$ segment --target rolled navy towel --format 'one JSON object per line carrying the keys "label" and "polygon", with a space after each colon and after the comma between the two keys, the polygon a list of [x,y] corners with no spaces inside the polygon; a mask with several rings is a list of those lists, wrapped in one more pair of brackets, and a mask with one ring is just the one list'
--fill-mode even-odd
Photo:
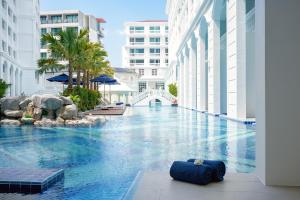
{"label": "rolled navy towel", "polygon": [[195,163],[199,162],[203,164],[203,165],[207,165],[211,167],[213,171],[212,174],[212,180],[216,182],[224,181],[222,180],[225,178],[223,178],[226,172],[226,168],[224,162],[221,161],[207,160],[190,159],[186,162]]}
{"label": "rolled navy towel", "polygon": [[178,161],[174,161],[170,169],[170,175],[173,179],[181,181],[183,181],[200,185],[206,185],[212,181],[212,168],[206,165],[195,165],[194,163],[190,162]]}

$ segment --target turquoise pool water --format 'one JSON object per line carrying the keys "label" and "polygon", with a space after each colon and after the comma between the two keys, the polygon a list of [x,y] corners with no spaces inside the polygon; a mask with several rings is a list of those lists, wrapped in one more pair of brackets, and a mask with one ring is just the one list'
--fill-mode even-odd
{"label": "turquoise pool water", "polygon": [[127,116],[112,117],[101,127],[87,129],[83,128],[34,128],[30,127],[12,128],[0,128],[0,167],[29,168],[65,168],[65,180],[36,198],[39,199],[122,199],[137,174],[141,170],[168,170],[173,160],[184,160],[192,158],[222,159],[226,164],[229,171],[242,172],[252,172],[255,168],[255,127],[222,119],[193,111],[171,107],[136,107],[127,110]]}

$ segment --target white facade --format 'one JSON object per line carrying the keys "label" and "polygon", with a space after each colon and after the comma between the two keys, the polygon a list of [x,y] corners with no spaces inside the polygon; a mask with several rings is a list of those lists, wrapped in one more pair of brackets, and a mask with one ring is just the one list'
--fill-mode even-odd
{"label": "white facade", "polygon": [[255,93],[254,70],[254,48],[255,14],[255,0],[201,0],[197,1],[191,0],[168,0],[166,11],[169,17],[169,32],[170,66],[169,70],[170,78],[167,82],[176,82],[178,86],[178,102],[180,106],[219,115],[220,114],[226,115],[227,117],[244,121],[250,118],[255,118]]}
{"label": "white facade", "polygon": [[40,35],[39,24],[39,0],[1,0],[0,9],[0,20],[1,25],[0,36],[0,77],[11,85],[10,86],[7,92],[7,96],[13,96],[23,94],[29,95],[41,89],[42,85],[39,82],[39,76],[37,76],[35,72],[37,69],[37,61],[39,58],[39,39]]}
{"label": "white facade", "polygon": [[155,90],[164,89],[166,86],[166,75],[168,67],[168,22],[164,20],[148,20],[150,21],[128,22],[125,25],[126,43],[123,49],[123,67],[135,70],[135,72],[139,74],[138,87],[138,91],[142,92],[146,90]]}
{"label": "white facade", "polygon": [[[101,43],[103,36],[103,29],[102,24],[105,23],[105,20],[101,18],[97,18],[92,15],[85,14],[78,10],[60,10],[58,11],[42,11],[40,15],[41,27],[41,35],[47,33],[52,33],[54,34],[62,30],[65,30],[69,28],[72,28],[78,31],[82,29],[89,29],[89,41],[96,43]],[[61,73],[62,72],[54,74],[52,73],[46,73],[43,82],[45,86],[45,91],[40,91],[43,92],[57,93],[62,91],[62,84],[58,83],[52,83],[45,80]],[[40,54],[41,58],[48,58],[49,54],[48,50],[46,45],[41,43]]]}

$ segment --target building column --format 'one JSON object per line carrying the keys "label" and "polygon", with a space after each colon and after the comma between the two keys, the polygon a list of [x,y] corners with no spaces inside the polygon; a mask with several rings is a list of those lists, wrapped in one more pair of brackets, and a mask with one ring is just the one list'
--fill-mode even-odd
{"label": "building column", "polygon": [[184,71],[183,76],[183,106],[186,108],[190,107],[189,106],[188,102],[189,98],[189,96],[188,98],[190,92],[189,91],[189,56],[189,51],[187,46],[185,46],[183,52],[184,69],[182,70]]}
{"label": "building column", "polygon": [[255,31],[255,52],[257,93],[256,104],[257,133],[256,134],[256,172],[261,181],[267,185],[296,186],[300,186],[300,159],[299,154],[300,150],[299,117],[300,109],[299,105],[300,99],[299,85],[300,63],[299,57],[300,47],[300,26],[298,26],[300,17],[299,6],[300,8],[300,1],[294,0],[287,0],[283,1],[277,0],[260,0],[256,2],[255,10],[256,14]]}
{"label": "building column", "polygon": [[208,18],[208,112],[214,114],[219,114],[220,112],[220,35],[219,22],[212,19],[213,18]]}
{"label": "building column", "polygon": [[179,61],[179,75],[178,79],[179,77],[178,86],[178,102],[179,106],[183,106],[184,102],[184,96],[183,91],[184,87],[183,83],[184,77],[184,67],[183,56],[184,55],[180,54],[178,59]]}
{"label": "building column", "polygon": [[199,28],[194,31],[197,43],[197,88],[197,110],[202,111],[206,111],[206,73],[207,73],[205,69],[205,38],[202,38],[200,32],[200,28]]}
{"label": "building column", "polygon": [[192,37],[188,42],[189,54],[189,85],[188,89],[189,93],[188,97],[189,103],[189,108],[192,109],[196,109],[197,97],[197,75],[196,56],[196,47],[195,42]]}
{"label": "building column", "polygon": [[246,6],[244,0],[229,0],[227,8],[227,39],[228,37],[227,46],[227,105],[227,113],[228,117],[239,119],[247,119],[246,104],[247,106],[246,97]]}

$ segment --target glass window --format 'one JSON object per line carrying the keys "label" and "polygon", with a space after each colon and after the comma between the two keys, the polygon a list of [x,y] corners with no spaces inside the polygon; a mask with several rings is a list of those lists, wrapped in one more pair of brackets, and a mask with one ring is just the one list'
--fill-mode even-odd
{"label": "glass window", "polygon": [[159,65],[160,63],[160,59],[150,59],[150,65]]}
{"label": "glass window", "polygon": [[13,40],[16,41],[16,33],[13,33]]}
{"label": "glass window", "polygon": [[11,57],[12,51],[12,49],[9,45],[8,47],[8,53]]}
{"label": "glass window", "polygon": [[10,7],[8,7],[8,15],[11,16],[12,16],[12,11]]}
{"label": "glass window", "polygon": [[7,4],[6,0],[2,0],[2,8],[6,9],[7,5]]}
{"label": "glass window", "polygon": [[12,34],[12,30],[10,26],[8,26],[8,35],[11,36]]}
{"label": "glass window", "polygon": [[16,51],[13,51],[13,57],[16,58]]}
{"label": "glass window", "polygon": [[131,33],[132,32],[137,32],[141,33],[144,32],[144,27],[140,26],[136,27],[132,26],[131,25],[129,29]]}
{"label": "glass window", "polygon": [[78,14],[74,14],[70,15],[66,15],[66,16],[65,19],[66,17],[66,22],[69,23],[77,23],[78,21]]}
{"label": "glass window", "polygon": [[152,69],[152,76],[157,76],[157,69]]}
{"label": "glass window", "polygon": [[150,33],[159,33],[160,31],[160,26],[150,26],[149,31],[150,29]]}
{"label": "glass window", "polygon": [[130,54],[144,54],[144,49],[142,48],[138,49],[130,49]]}
{"label": "glass window", "polygon": [[162,82],[157,82],[156,84],[156,88],[157,90],[161,89],[164,90],[165,88],[165,84]]}
{"label": "glass window", "polygon": [[160,49],[158,48],[150,48],[150,54],[160,54]]}
{"label": "glass window", "polygon": [[165,50],[165,54],[167,57],[168,53],[168,48],[166,48]]}
{"label": "glass window", "polygon": [[130,43],[133,44],[137,43],[142,44],[144,43],[144,38],[130,38]]}
{"label": "glass window", "polygon": [[166,45],[168,45],[168,37],[166,37],[165,40]]}
{"label": "glass window", "polygon": [[60,15],[54,15],[56,16],[51,16],[50,18],[52,23],[61,23],[62,21],[62,16]]}
{"label": "glass window", "polygon": [[17,19],[15,15],[13,15],[13,22],[16,23]]}
{"label": "glass window", "polygon": [[169,27],[167,26],[165,26],[165,32],[168,33],[169,29]]}
{"label": "glass window", "polygon": [[58,33],[62,31],[62,28],[51,28],[51,32],[53,35],[57,35]]}
{"label": "glass window", "polygon": [[144,69],[139,69],[139,75],[142,76],[144,75]]}
{"label": "glass window", "polygon": [[2,40],[2,49],[5,53],[6,49],[6,42]]}
{"label": "glass window", "polygon": [[139,82],[139,92],[142,92],[146,90],[147,89],[147,85],[146,82]]}
{"label": "glass window", "polygon": [[40,56],[42,59],[46,59],[47,57],[47,53],[46,52],[42,52],[40,55]]}
{"label": "glass window", "polygon": [[5,30],[6,30],[6,23],[4,19],[2,19],[2,29]]}
{"label": "glass window", "polygon": [[47,29],[45,28],[41,28],[41,35],[43,35],[47,33]]}
{"label": "glass window", "polygon": [[135,60],[130,60],[130,64],[133,65],[137,64],[138,65],[143,65],[144,63],[144,59],[137,59]]}
{"label": "glass window", "polygon": [[152,37],[149,39],[150,43],[155,44],[159,44],[160,42],[160,38],[158,37]]}
{"label": "glass window", "polygon": [[41,25],[42,24],[46,24],[47,22],[47,17],[45,16],[40,16]]}
{"label": "glass window", "polygon": [[78,27],[69,27],[65,28],[68,30],[72,30],[76,32],[78,32]]}

